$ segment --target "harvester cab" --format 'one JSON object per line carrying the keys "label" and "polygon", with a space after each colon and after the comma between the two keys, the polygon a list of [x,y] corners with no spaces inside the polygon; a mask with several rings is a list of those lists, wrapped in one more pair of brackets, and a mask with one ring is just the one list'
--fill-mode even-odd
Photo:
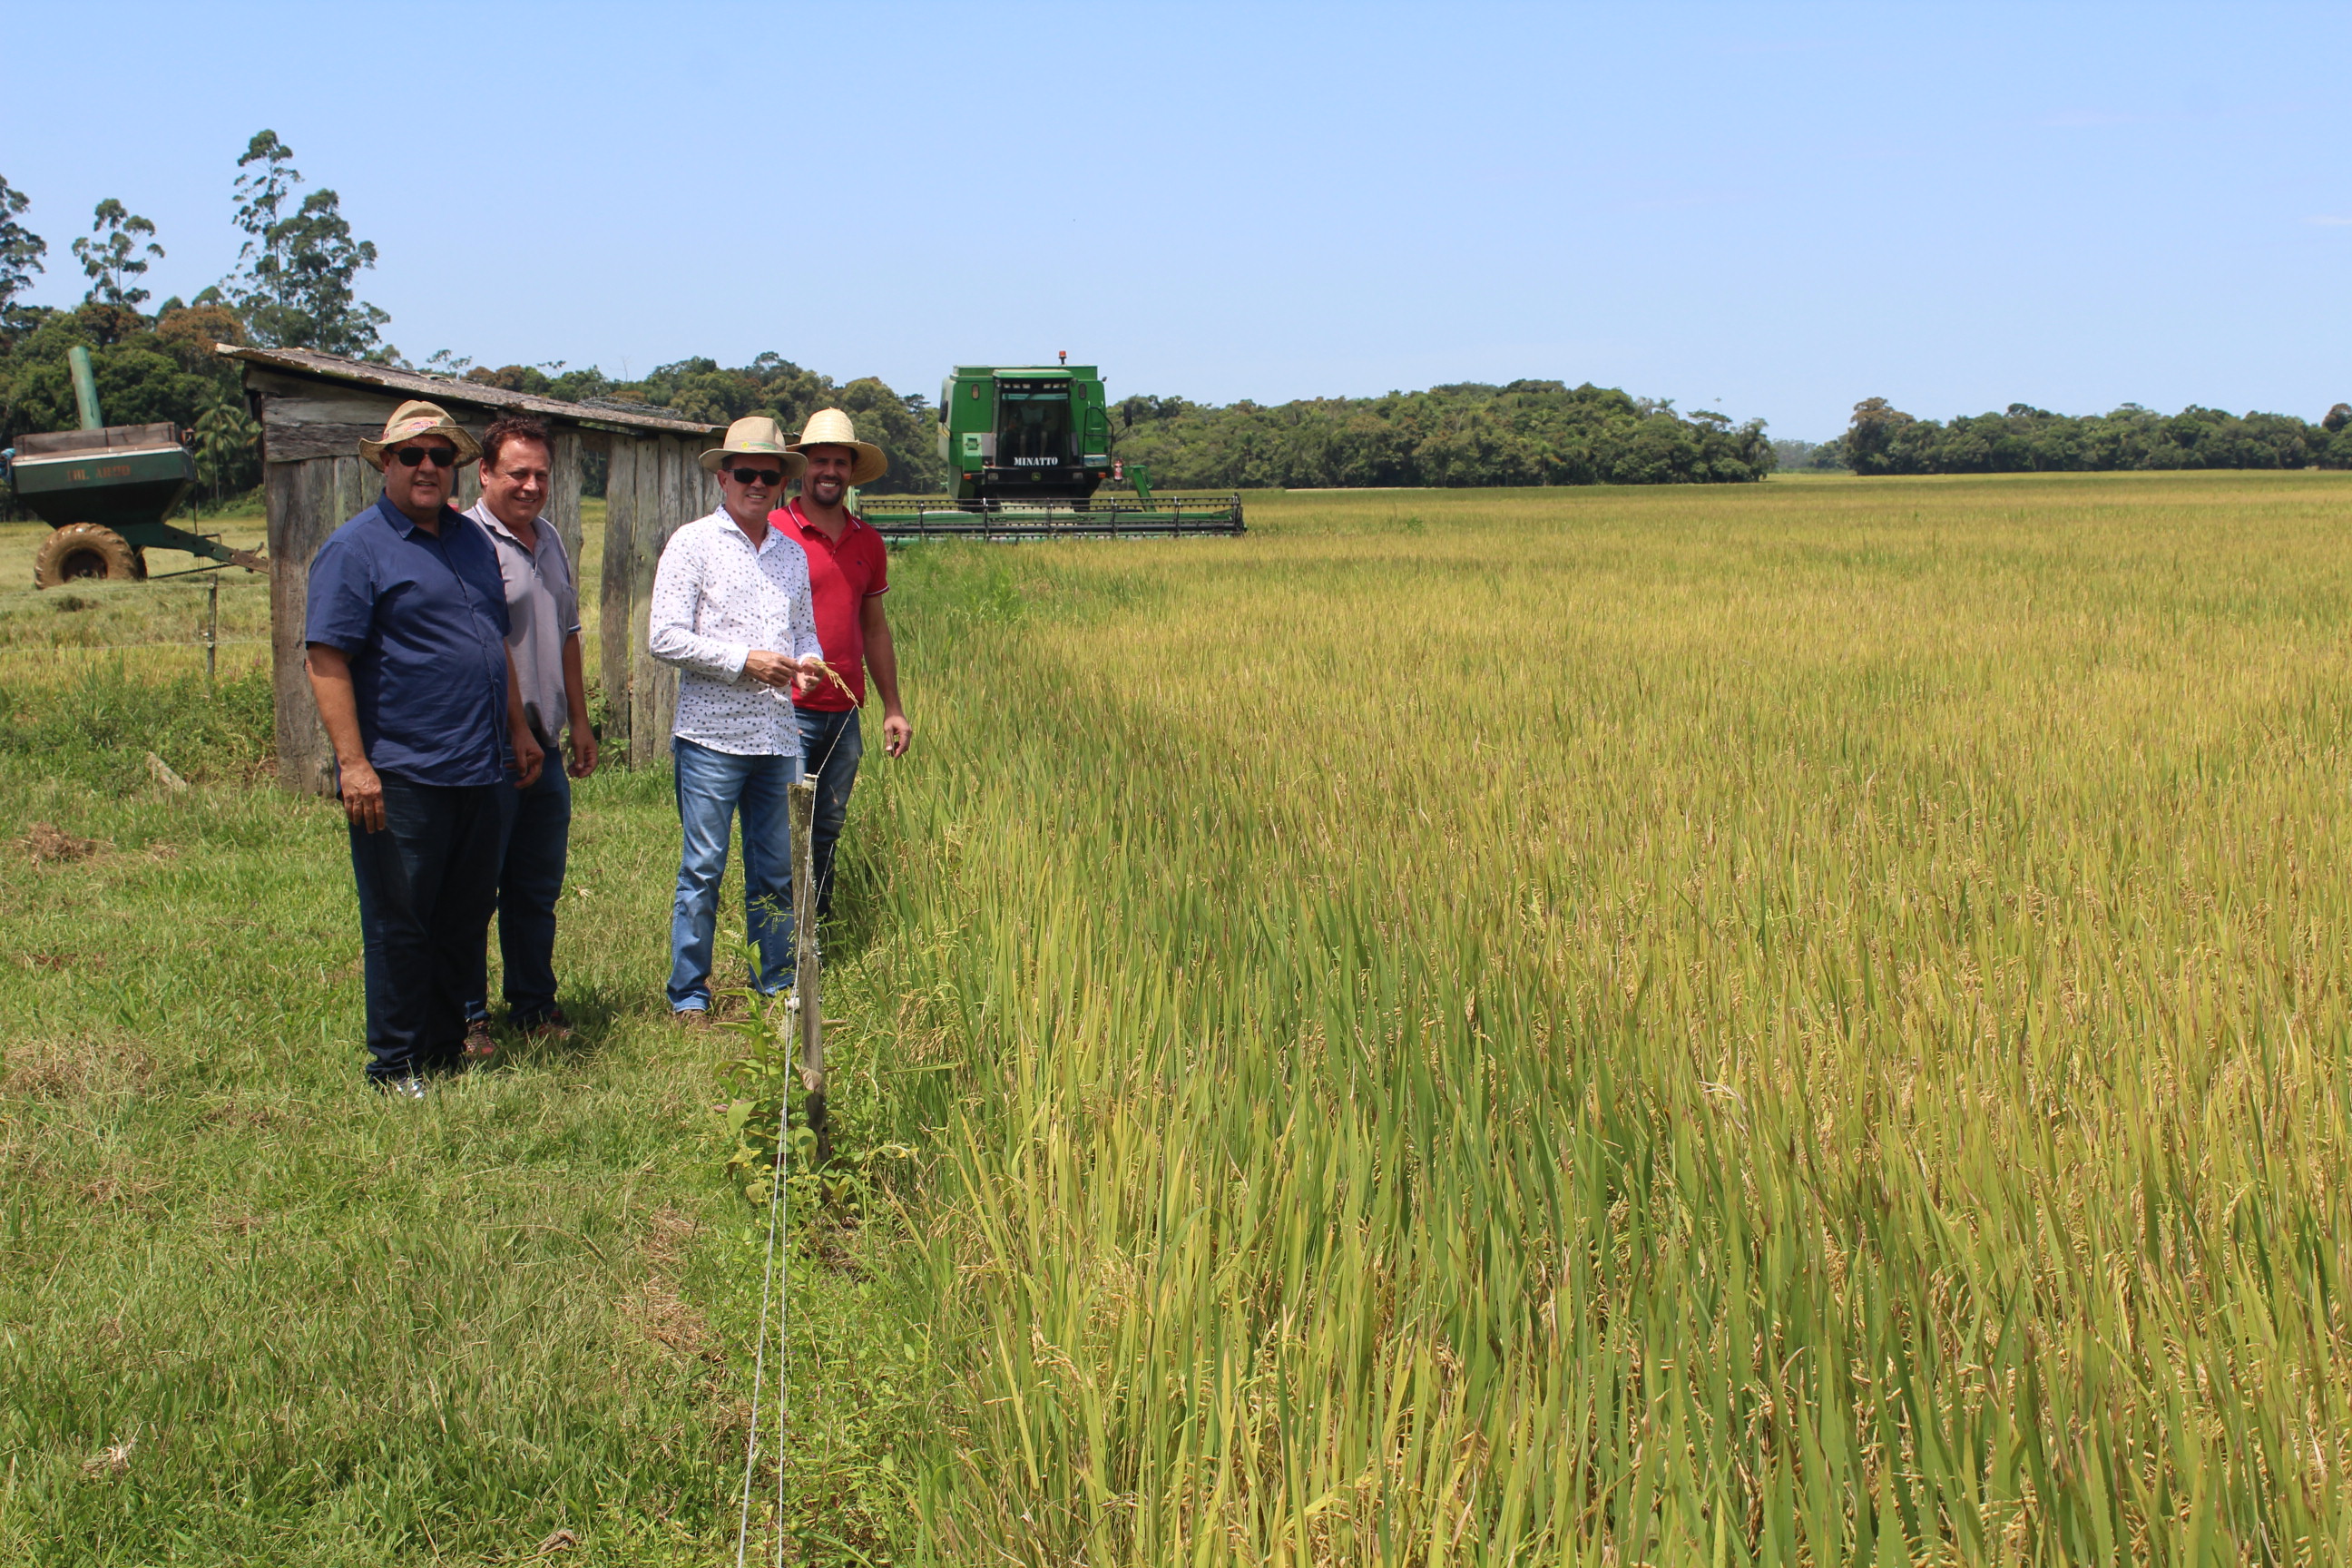
{"label": "harvester cab", "polygon": [[194,459],[169,422],[110,427],[102,421],[89,351],[77,345],[68,354],[81,427],[75,431],[23,437],[0,460],[17,502],[54,529],[35,555],[35,586],[46,589],[76,580],[144,581],[146,549],[178,549],[212,563],[257,569],[266,563],[256,552],[229,550],[217,540],[188,532],[166,522],[194,476]]}
{"label": "harvester cab", "polygon": [[1092,496],[1110,472],[1110,431],[1102,380],[1096,367],[1062,364],[1051,367],[957,366],[941,389],[939,437],[940,455],[950,471],[950,495],[959,500],[1005,500],[1087,498]]}

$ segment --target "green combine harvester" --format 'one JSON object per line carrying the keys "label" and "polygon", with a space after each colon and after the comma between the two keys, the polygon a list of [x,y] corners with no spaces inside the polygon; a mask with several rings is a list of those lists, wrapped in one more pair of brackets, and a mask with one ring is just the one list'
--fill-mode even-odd
{"label": "green combine harvester", "polygon": [[75,431],[22,437],[17,447],[0,453],[0,466],[18,503],[54,528],[35,556],[35,586],[45,589],[78,580],[144,581],[148,574],[143,552],[149,549],[174,549],[218,564],[257,569],[267,563],[256,552],[231,550],[216,540],[181,530],[166,521],[194,476],[194,462],[170,423],[108,427],[101,417],[89,352],[77,345],[68,354],[81,427]]}
{"label": "green combine harvester", "polygon": [[[943,386],[939,409],[939,450],[949,469],[950,493],[942,498],[877,498],[862,502],[861,517],[889,540],[964,536],[992,540],[1242,533],[1245,529],[1239,493],[1154,496],[1145,470],[1116,461],[1104,384],[1096,366],[957,366]],[[1106,482],[1122,487],[1106,494]]]}

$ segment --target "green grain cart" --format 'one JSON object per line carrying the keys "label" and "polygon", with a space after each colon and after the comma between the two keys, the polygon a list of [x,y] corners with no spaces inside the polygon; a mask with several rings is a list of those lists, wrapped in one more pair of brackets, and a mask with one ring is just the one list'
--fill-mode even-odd
{"label": "green grain cart", "polygon": [[994,539],[1243,532],[1244,521],[1239,494],[1153,496],[1147,474],[1117,460],[1103,381],[1096,367],[1062,363],[1053,366],[957,366],[943,385],[939,410],[939,450],[949,469],[948,495],[941,499],[882,497],[862,502],[861,516],[888,539],[963,535]]}
{"label": "green grain cart", "polygon": [[68,354],[82,427],[75,431],[22,437],[17,447],[0,453],[0,473],[5,473],[17,502],[54,528],[36,555],[35,584],[44,589],[77,580],[141,581],[146,578],[145,549],[176,549],[215,563],[257,568],[263,563],[255,552],[229,550],[216,540],[188,532],[165,521],[194,476],[194,460],[169,423],[108,427],[101,417],[88,350],[76,346]]}

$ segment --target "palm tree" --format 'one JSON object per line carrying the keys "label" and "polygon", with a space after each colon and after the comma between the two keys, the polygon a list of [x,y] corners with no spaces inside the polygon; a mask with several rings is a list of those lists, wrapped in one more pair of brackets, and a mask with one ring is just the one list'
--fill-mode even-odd
{"label": "palm tree", "polygon": [[198,418],[195,427],[197,465],[210,500],[219,500],[228,490],[223,483],[226,477],[240,478],[257,446],[261,431],[246,408],[215,394]]}

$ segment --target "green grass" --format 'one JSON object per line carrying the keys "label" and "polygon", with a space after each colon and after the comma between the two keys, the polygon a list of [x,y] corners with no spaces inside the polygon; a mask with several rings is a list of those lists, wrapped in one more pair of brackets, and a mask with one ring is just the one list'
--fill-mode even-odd
{"label": "green grass", "polygon": [[[863,780],[834,977],[836,1117],[864,1174],[834,1224],[799,1190],[790,1491],[794,1560],[1068,1563],[2332,1563],[2347,1556],[2351,1416],[2341,1273],[2352,926],[2343,810],[2352,572],[2342,476],[2178,475],[1606,490],[1253,497],[1246,539],[904,551],[892,599],[919,743]],[[243,687],[211,697],[130,655],[125,677],[8,673],[0,823],[106,841],[78,861],[0,854],[11,938],[0,1102],[0,1560],[371,1563],[520,1559],[564,1527],[590,1563],[712,1562],[727,1555],[760,1257],[714,1102],[736,1040],[672,1036],[656,1015],[673,837],[664,774],[600,776],[583,790],[561,963],[584,1037],[405,1110],[357,1094],[356,927],[335,816],[240,782],[256,721]],[[117,753],[156,733],[198,787],[164,795]]]}
{"label": "green grass", "polygon": [[[9,687],[0,732],[0,903],[10,910],[0,1001],[0,1562],[52,1563],[516,1562],[560,1529],[580,1540],[571,1562],[709,1563],[732,1550],[758,1279],[754,1215],[721,1173],[720,1065],[739,1042],[676,1033],[660,999],[675,830],[666,775],[607,773],[583,784],[559,964],[581,1037],[568,1047],[507,1042],[508,1062],[419,1107],[384,1101],[360,1088],[359,938],[340,813],[247,783],[269,714],[265,676],[222,685],[108,665],[46,689]],[[856,1233],[825,1230],[829,1264],[796,1281],[793,1497],[834,1535],[872,1553],[904,1488],[876,1465],[905,1418],[903,1345],[845,1331],[880,1310]],[[196,782],[185,795],[161,790],[139,760],[152,746]],[[815,1358],[857,1373],[854,1390],[816,1375]]]}
{"label": "green grass", "polygon": [[[267,575],[236,570],[140,584],[82,583],[54,590],[36,590],[32,584],[34,554],[51,531],[45,523],[0,523],[0,687],[32,688],[73,681],[131,653],[142,676],[203,672],[208,583],[220,584],[217,669],[230,673],[268,668],[270,595]],[[237,548],[259,548],[264,542],[264,521],[257,514],[209,519],[200,525]],[[150,578],[190,570],[200,563],[184,552],[148,551]]]}

